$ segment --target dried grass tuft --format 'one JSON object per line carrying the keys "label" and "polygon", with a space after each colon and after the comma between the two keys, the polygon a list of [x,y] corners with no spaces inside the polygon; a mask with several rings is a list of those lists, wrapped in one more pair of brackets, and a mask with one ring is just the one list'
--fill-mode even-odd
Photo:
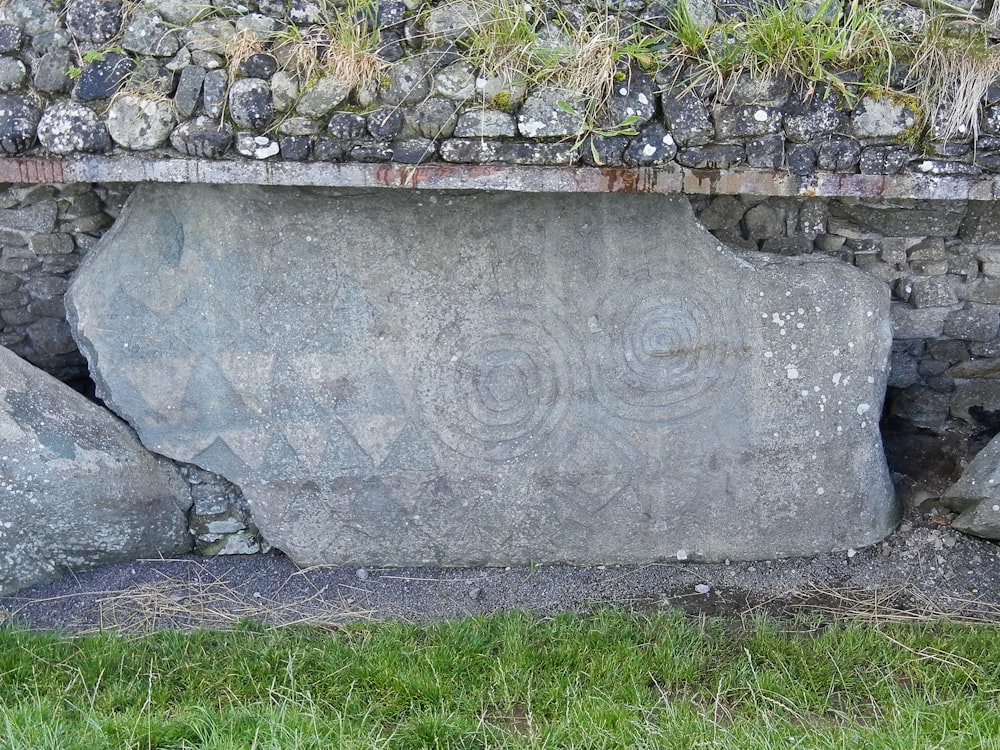
{"label": "dried grass tuft", "polygon": [[800,602],[787,605],[790,610],[827,616],[837,619],[855,620],[874,623],[902,623],[946,621],[973,624],[1000,623],[1000,604],[983,600],[946,596],[932,597],[910,583],[902,583],[892,587],[862,589],[815,584],[792,596]]}
{"label": "dried grass tuft", "polygon": [[194,569],[183,575],[107,593],[97,599],[98,625],[92,631],[114,631],[124,633],[142,633],[165,629],[209,628],[223,630],[233,629],[242,622],[251,621],[272,627],[285,627],[303,625],[325,628],[337,628],[349,621],[368,618],[372,614],[340,596],[330,596],[327,587],[317,588],[309,596],[281,597],[281,589],[269,596],[238,590],[222,579],[209,573],[204,567],[194,563]]}

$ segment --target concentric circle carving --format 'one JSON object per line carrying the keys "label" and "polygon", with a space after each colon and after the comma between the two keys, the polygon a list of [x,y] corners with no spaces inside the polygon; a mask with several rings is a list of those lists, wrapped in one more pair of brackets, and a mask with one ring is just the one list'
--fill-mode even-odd
{"label": "concentric circle carving", "polygon": [[519,307],[465,311],[457,320],[442,330],[418,374],[418,396],[424,420],[447,446],[466,457],[503,461],[528,453],[548,440],[564,419],[580,366],[573,337],[564,324],[551,314],[537,308]]}
{"label": "concentric circle carving", "polygon": [[589,354],[592,386],[597,399],[611,412],[626,419],[651,422],[676,420],[698,411],[710,404],[714,396],[732,383],[742,344],[733,315],[722,300],[715,299],[688,281],[649,271],[635,276],[605,297],[600,303],[595,334]]}

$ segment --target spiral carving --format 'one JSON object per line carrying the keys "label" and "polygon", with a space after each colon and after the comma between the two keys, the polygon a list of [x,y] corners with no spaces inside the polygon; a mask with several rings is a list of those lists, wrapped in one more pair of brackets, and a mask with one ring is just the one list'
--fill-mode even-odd
{"label": "spiral carving", "polygon": [[590,352],[591,383],[596,397],[612,413],[623,418],[646,422],[672,421],[699,411],[711,403],[713,397],[732,382],[736,371],[736,358],[743,345],[733,319],[718,302],[689,282],[648,270],[634,277],[602,299],[597,318],[598,326]]}
{"label": "spiral carving", "polygon": [[466,312],[440,332],[428,358],[423,362],[418,374],[418,397],[424,420],[447,446],[464,456],[490,460],[506,460],[528,453],[542,445],[563,421],[579,366],[575,341],[563,323],[549,313],[536,308],[519,307]]}

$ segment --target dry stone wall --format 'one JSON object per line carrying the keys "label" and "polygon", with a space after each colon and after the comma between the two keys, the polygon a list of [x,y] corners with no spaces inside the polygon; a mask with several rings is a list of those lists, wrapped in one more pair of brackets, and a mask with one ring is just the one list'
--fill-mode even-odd
{"label": "dry stone wall", "polygon": [[[680,167],[786,169],[799,176],[822,172],[877,174],[982,175],[1000,171],[1000,86],[984,97],[978,144],[972,146],[972,128],[947,142],[930,140],[913,150],[923,125],[910,99],[869,96],[848,104],[781,79],[730,81],[719,90],[691,91],[676,69],[623,68],[605,112],[597,118],[582,116],[588,106],[577,93],[543,84],[523,85],[477,70],[457,42],[469,31],[473,9],[465,0],[420,5],[402,0],[381,0],[356,22],[377,37],[377,75],[357,81],[324,69],[303,72],[301,40],[322,51],[330,9],[324,1],[124,0],[19,0],[0,4],[0,150],[8,154],[97,154],[124,151],[207,158],[418,163],[426,162]],[[653,31],[668,24],[672,2],[631,0],[621,5],[621,25]],[[764,3],[687,2],[700,25],[741,15]],[[552,21],[556,14],[583,18],[584,6],[539,4],[531,20],[558,45],[561,36]],[[920,9],[904,6],[897,23],[919,26],[927,21]]]}

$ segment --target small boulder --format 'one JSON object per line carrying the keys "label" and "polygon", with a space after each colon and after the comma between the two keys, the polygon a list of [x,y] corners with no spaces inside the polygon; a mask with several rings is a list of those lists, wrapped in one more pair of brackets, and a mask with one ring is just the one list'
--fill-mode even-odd
{"label": "small boulder", "polygon": [[229,108],[232,119],[239,126],[256,131],[260,131],[267,127],[274,115],[274,108],[267,82],[254,78],[247,78],[236,81],[229,90]]}
{"label": "small boulder", "polygon": [[55,102],[44,111],[38,126],[38,138],[42,145],[50,152],[61,155],[77,152],[100,153],[108,150],[112,144],[105,126],[96,112],[81,104],[73,102]]}
{"label": "small boulder", "polygon": [[9,154],[21,153],[31,147],[34,143],[36,130],[40,117],[40,111],[31,101],[22,96],[10,95],[2,95],[0,99],[0,151]]}
{"label": "small boulder", "polygon": [[189,156],[213,159],[223,156],[229,149],[233,141],[233,131],[226,125],[205,116],[181,123],[170,135],[170,143],[178,151]]}
{"label": "small boulder", "polygon": [[81,101],[91,101],[110,98],[116,93],[132,69],[133,63],[129,57],[123,54],[111,52],[87,64],[84,68],[74,88],[74,96]]}
{"label": "small boulder", "polygon": [[165,99],[153,99],[132,95],[118,97],[112,104],[107,114],[107,125],[111,138],[118,144],[130,150],[150,150],[158,147],[167,141],[175,121],[174,108],[170,101]]}
{"label": "small boulder", "polygon": [[952,528],[973,535],[988,539],[1000,540],[1000,437],[994,439],[976,455],[957,482],[947,489],[940,503],[960,513],[951,523]]}
{"label": "small boulder", "polygon": [[895,101],[887,97],[865,97],[855,110],[851,117],[851,126],[854,136],[861,138],[894,138],[902,135],[916,123],[916,114],[907,103]]}
{"label": "small boulder", "polygon": [[624,163],[630,166],[646,166],[661,165],[670,161],[677,154],[677,147],[670,133],[660,123],[653,123],[645,128],[630,144],[624,152]]}
{"label": "small boulder", "polygon": [[122,0],[71,0],[66,7],[66,25],[76,41],[104,44],[113,39],[121,29],[124,16]]}
{"label": "small boulder", "polygon": [[296,111],[303,116],[320,118],[326,116],[345,100],[350,93],[351,87],[336,77],[326,76],[321,78],[313,85],[301,93],[296,104]]}
{"label": "small boulder", "polygon": [[147,451],[126,424],[7,350],[0,347],[0,517],[0,595],[57,577],[61,572],[135,558],[182,554],[192,549],[185,518],[191,502],[189,487],[174,465]]}
{"label": "small boulder", "polygon": [[541,138],[574,136],[580,134],[584,127],[584,118],[583,114],[586,110],[586,103],[580,95],[575,92],[559,88],[541,88],[527,97],[518,114],[518,128],[521,135],[527,138]]}

